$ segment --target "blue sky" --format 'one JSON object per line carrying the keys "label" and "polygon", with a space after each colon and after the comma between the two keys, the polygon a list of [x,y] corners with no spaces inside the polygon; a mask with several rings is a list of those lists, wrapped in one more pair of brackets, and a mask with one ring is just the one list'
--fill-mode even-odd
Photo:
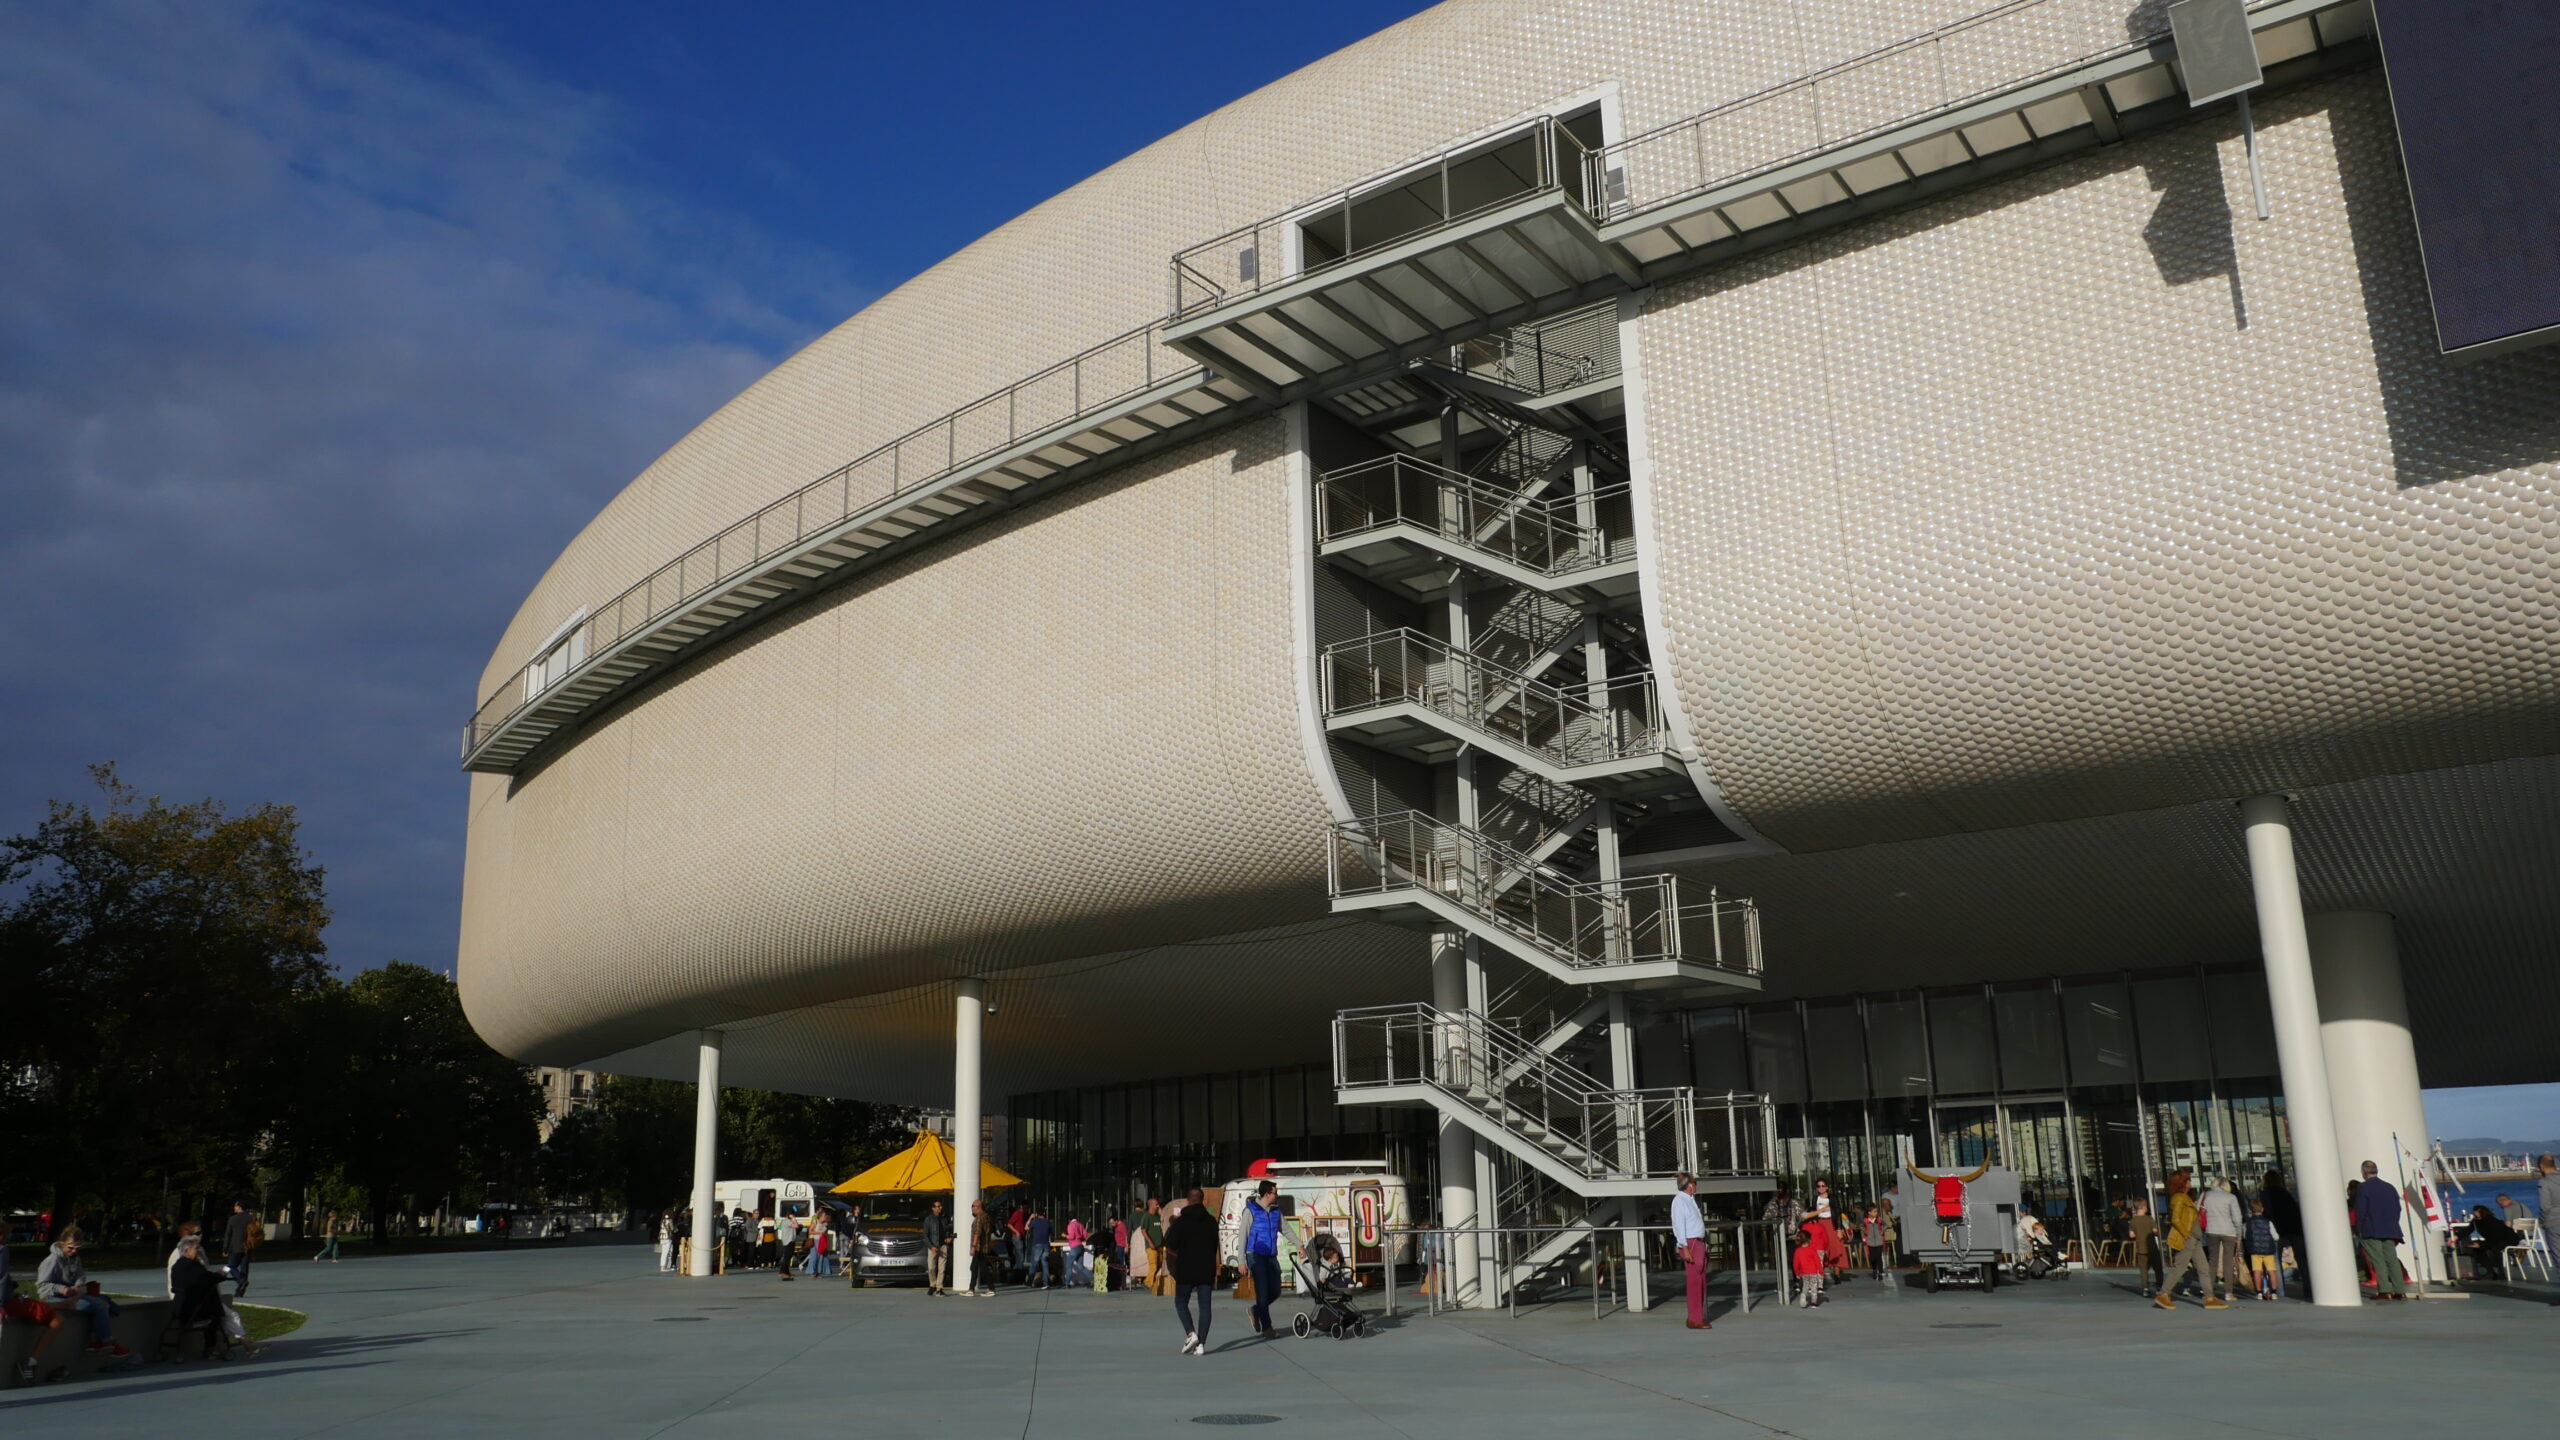
{"label": "blue sky", "polygon": [[[513,606],[564,540],[651,457],[793,348],[1008,217],[1214,107],[1423,7],[1339,0],[1290,10],[1124,3],[958,6],[446,3],[433,6],[17,1],[0,12],[0,501],[0,599],[13,623],[0,633],[0,826],[31,824],[47,797],[82,795],[84,764],[112,758],[146,791],[296,803],[331,878],[333,957],[351,969],[398,957],[448,965],[456,927],[464,785],[452,757],[480,664]],[[2537,1087],[2443,1133],[2560,1136],[2560,1087]]]}

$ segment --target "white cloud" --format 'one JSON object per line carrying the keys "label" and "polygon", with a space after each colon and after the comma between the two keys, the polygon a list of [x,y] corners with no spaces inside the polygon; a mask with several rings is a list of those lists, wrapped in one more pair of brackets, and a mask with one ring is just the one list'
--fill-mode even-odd
{"label": "white cloud", "polygon": [[449,957],[459,868],[461,780],[452,760],[477,671],[508,613],[566,538],[654,454],[781,357],[862,302],[844,257],[816,252],[640,185],[626,116],[465,40],[363,9],[111,3],[11,6],[0,19],[0,276],[0,606],[0,696],[13,742],[0,760],[0,824],[25,823],[45,795],[73,793],[84,761],[117,758],[146,790],[299,802],[333,878],[340,963]]}

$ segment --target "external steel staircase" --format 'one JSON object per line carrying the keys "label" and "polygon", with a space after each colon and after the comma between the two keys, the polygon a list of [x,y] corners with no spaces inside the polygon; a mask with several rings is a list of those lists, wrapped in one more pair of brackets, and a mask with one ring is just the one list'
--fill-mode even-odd
{"label": "external steel staircase", "polygon": [[1427,1106],[1450,1116],[1557,1186],[1587,1199],[1659,1195],[1678,1172],[1727,1183],[1765,1174],[1775,1142],[1765,1097],[1735,1094],[1700,1096],[1689,1086],[1623,1090],[1606,1085],[1488,1017],[1410,1004],[1344,1011],[1334,1021],[1336,1092],[1344,1103]]}

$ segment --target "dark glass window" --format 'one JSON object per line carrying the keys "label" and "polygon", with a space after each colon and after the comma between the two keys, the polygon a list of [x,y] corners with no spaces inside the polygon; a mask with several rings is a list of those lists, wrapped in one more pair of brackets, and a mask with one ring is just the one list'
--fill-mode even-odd
{"label": "dark glass window", "polygon": [[1927,993],[1927,1016],[1939,1094],[1990,1094],[1996,1089],[1992,1016],[1988,997],[1976,986]]}
{"label": "dark glass window", "polygon": [[2068,982],[2061,989],[2071,1082],[2078,1087],[2131,1085],[2135,1080],[2134,1035],[2128,1000],[2118,980]]}
{"label": "dark glass window", "polygon": [[1782,1104],[1800,1104],[1806,1097],[1803,1031],[1794,1005],[1780,1003],[1748,1007],[1748,1046],[1751,1059],[1752,1088],[1770,1096],[1772,1100]]}
{"label": "dark glass window", "polygon": [[1916,993],[1870,999],[1867,1006],[1866,1035],[1871,1082],[1878,1097],[1917,1097],[1929,1094],[1931,1082],[1920,1001]]}
{"label": "dark glass window", "polygon": [[2061,1021],[2050,984],[2038,982],[2028,986],[2002,987],[1995,992],[1994,1002],[1999,1045],[2002,1090],[2009,1093],[2056,1090],[2064,1084]]}
{"label": "dark glass window", "polygon": [[1807,1058],[1812,1098],[1818,1101],[1864,1099],[1868,1092],[1865,1070],[1865,1044],[1861,1020],[1855,1000],[1830,1000],[1809,1003],[1805,1010]]}
{"label": "dark glass window", "polygon": [[2210,972],[2203,979],[2208,1027],[2211,1037],[2214,1072],[2220,1078],[2271,1078],[2279,1074],[2267,991],[2263,973],[2251,971]]}
{"label": "dark glass window", "polygon": [[1696,1012],[1691,1015],[1689,1044],[1694,1076],[1693,1083],[1700,1092],[1748,1092],[1754,1089],[1748,1055],[1744,1042],[1741,1010],[1728,1007]]}
{"label": "dark glass window", "polygon": [[2196,979],[2192,974],[2137,980],[2131,985],[2140,1047],[2140,1067],[2144,1083],[2203,1080],[2209,1075],[2208,1041]]}

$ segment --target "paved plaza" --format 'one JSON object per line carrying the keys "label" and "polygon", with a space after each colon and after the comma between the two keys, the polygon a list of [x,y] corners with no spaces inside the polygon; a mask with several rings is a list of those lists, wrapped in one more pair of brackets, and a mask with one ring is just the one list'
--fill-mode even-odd
{"label": "paved plaza", "polygon": [[2550,1362],[2560,1309],[2496,1297],[2330,1312],[2294,1303],[2160,1314],[2099,1273],[1976,1296],[1883,1295],[1862,1281],[1822,1310],[1720,1314],[1712,1332],[1691,1334],[1672,1309],[1593,1322],[1585,1305],[1509,1316],[1404,1317],[1367,1341],[1247,1339],[1244,1306],[1220,1300],[1211,1356],[1181,1358],[1169,1301],[1085,1292],[949,1299],[752,1274],[696,1282],[658,1274],[638,1247],[365,1258],[333,1267],[280,1263],[262,1269],[253,1298],[309,1311],[311,1322],[253,1363],[160,1365],[121,1375],[0,1393],[0,1431],[24,1433],[287,1437],[540,1436],[549,1439],[740,1436],[1134,1437],[1191,1434],[1198,1416],[1274,1416],[1254,1433],[1283,1436],[1503,1437],[1649,1434],[1972,1440],[2017,1429],[2076,1437],[2238,1434],[2315,1436],[2547,1430],[2556,1387]]}

